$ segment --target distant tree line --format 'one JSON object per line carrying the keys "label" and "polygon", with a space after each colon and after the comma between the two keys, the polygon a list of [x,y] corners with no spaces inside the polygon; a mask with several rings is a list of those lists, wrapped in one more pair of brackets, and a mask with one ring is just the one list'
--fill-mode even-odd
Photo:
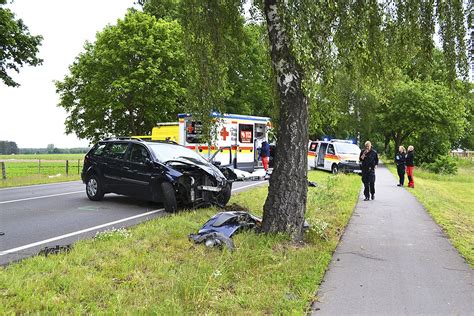
{"label": "distant tree line", "polygon": [[87,153],[87,152],[90,148],[85,147],[69,148],[58,148],[51,144],[49,144],[47,148],[20,148],[19,151],[20,154],[76,154]]}
{"label": "distant tree line", "polygon": [[85,147],[67,148],[58,148],[53,145],[55,144],[50,144],[45,148],[19,148],[15,142],[11,141],[0,141],[0,154],[4,155],[19,154],[77,154],[86,153],[90,148]]}

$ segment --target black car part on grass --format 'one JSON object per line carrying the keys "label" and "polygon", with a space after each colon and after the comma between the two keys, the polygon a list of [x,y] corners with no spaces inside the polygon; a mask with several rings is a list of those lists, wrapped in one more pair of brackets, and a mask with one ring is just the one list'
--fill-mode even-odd
{"label": "black car part on grass", "polygon": [[315,182],[313,182],[308,180],[308,187],[316,187],[319,185]]}
{"label": "black car part on grass", "polygon": [[233,235],[241,231],[246,230],[253,229],[261,227],[261,218],[260,218],[245,211],[238,210],[240,211],[233,211],[221,212],[215,215],[204,224],[197,234],[190,234],[188,238],[196,243],[205,243],[206,246],[211,247],[222,247],[224,244],[231,252],[234,248],[234,244],[231,238]]}
{"label": "black car part on grass", "polygon": [[[262,219],[248,212],[243,208],[235,204],[227,208],[235,210],[233,211],[220,212],[215,215],[204,224],[197,234],[190,234],[188,238],[196,243],[204,243],[208,247],[217,247],[221,248],[225,245],[231,252],[234,248],[234,244],[231,238],[235,234],[244,230],[258,229],[261,228]],[[309,223],[305,220],[303,228],[305,231],[309,229]]]}
{"label": "black car part on grass", "polygon": [[67,253],[71,250],[72,246],[70,245],[57,245],[54,247],[46,247],[40,250],[38,254],[38,255],[42,255],[46,257],[52,254]]}

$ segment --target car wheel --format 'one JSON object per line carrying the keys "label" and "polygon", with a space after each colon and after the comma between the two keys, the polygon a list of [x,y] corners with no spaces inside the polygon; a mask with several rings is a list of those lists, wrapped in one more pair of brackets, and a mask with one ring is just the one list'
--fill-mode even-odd
{"label": "car wheel", "polygon": [[339,172],[338,168],[336,164],[333,164],[331,170],[333,174],[337,174]]}
{"label": "car wheel", "polygon": [[216,199],[216,200],[219,205],[224,206],[227,204],[230,199],[232,191],[232,184],[230,183],[228,183],[222,191],[217,194]]}
{"label": "car wheel", "polygon": [[104,192],[101,181],[97,175],[93,174],[88,179],[86,183],[86,193],[89,199],[93,201],[98,201],[102,199],[104,195]]}
{"label": "car wheel", "polygon": [[166,182],[161,183],[161,187],[163,194],[163,200],[165,211],[169,213],[172,213],[177,211],[177,203],[175,191],[173,187],[170,183]]}

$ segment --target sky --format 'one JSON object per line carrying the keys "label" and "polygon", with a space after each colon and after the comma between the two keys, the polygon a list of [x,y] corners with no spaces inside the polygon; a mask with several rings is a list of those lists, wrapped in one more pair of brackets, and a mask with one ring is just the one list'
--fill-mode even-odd
{"label": "sky", "polygon": [[43,36],[43,41],[39,51],[39,57],[44,60],[43,65],[35,67],[24,66],[18,75],[11,71],[12,78],[22,86],[16,88],[8,87],[0,82],[0,140],[15,141],[20,148],[44,148],[50,143],[59,148],[85,147],[89,146],[88,140],[80,140],[74,135],[65,135],[64,122],[67,116],[66,112],[57,106],[59,99],[55,91],[54,80],[62,80],[68,72],[68,67],[79,53],[83,51],[83,46],[86,40],[94,42],[96,33],[109,24],[116,24],[117,19],[124,17],[127,8],[132,7],[135,0],[16,0],[11,4],[7,5],[28,27],[31,34]]}

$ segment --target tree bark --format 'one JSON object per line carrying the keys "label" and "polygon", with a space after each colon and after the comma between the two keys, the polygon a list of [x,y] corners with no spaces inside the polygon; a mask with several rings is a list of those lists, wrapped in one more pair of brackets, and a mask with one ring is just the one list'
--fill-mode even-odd
{"label": "tree bark", "polygon": [[264,0],[264,11],[266,19],[270,43],[270,54],[277,81],[280,103],[280,119],[278,129],[278,138],[274,169],[270,181],[269,192],[264,207],[262,231],[267,233],[280,232],[288,233],[296,241],[301,240],[303,236],[303,227],[307,196],[307,156],[308,134],[308,109],[307,100],[302,87],[303,72],[292,52],[290,42],[282,22],[282,16],[277,5],[277,0]]}
{"label": "tree bark", "polygon": [[389,153],[389,147],[390,139],[390,135],[385,134],[384,137],[384,152],[387,156]]}

